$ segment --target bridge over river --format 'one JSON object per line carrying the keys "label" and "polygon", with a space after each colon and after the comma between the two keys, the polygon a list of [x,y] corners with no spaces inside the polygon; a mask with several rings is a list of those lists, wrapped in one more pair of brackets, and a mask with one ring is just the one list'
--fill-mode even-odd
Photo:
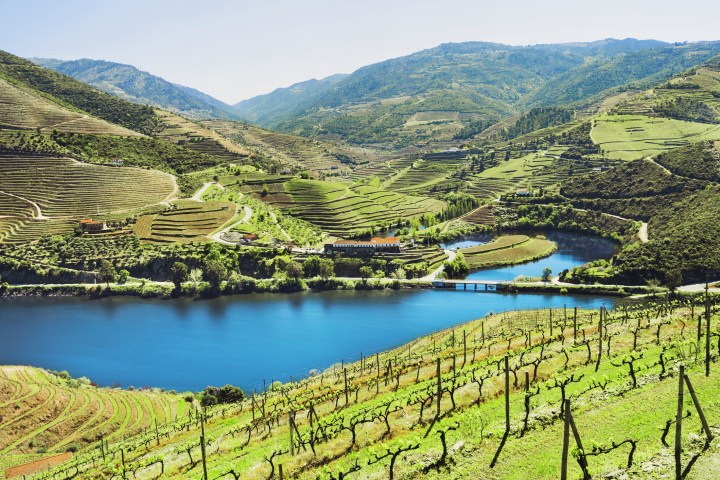
{"label": "bridge over river", "polygon": [[434,288],[458,289],[461,284],[463,290],[484,291],[490,291],[505,290],[514,282],[508,281],[486,280],[434,280],[432,284]]}

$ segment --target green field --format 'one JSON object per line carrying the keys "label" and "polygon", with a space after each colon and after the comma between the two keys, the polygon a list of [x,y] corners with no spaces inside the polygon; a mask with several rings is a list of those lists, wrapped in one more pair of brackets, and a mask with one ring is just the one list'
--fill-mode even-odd
{"label": "green field", "polygon": [[547,256],[554,252],[558,246],[553,242],[542,238],[532,238],[525,235],[508,235],[499,237],[490,243],[459,250],[464,256],[471,268],[487,268],[496,266],[517,264]]}
{"label": "green field", "polygon": [[591,135],[594,142],[598,144],[607,154],[610,158],[622,160],[632,160],[657,155],[666,151],[686,145],[692,142],[697,142],[705,140],[720,140],[720,125],[690,122],[658,117],[650,117],[642,115],[602,115],[595,119]]}
{"label": "green field", "polygon": [[0,76],[0,128],[7,129],[34,129],[50,131],[54,130],[69,132],[119,135],[130,136],[140,136],[136,132],[77,111],[73,111],[58,103],[53,99],[43,95],[18,83],[13,83]]}

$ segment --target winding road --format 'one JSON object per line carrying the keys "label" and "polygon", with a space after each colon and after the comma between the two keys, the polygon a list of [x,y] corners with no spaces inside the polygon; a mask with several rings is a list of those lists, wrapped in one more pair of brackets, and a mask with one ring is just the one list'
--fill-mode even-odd
{"label": "winding road", "polygon": [[249,221],[252,216],[253,212],[251,208],[245,205],[242,206],[246,214],[239,220],[224,228],[209,237],[214,241],[227,245],[236,245],[237,242],[230,242],[220,238],[227,233],[233,228],[238,225]]}

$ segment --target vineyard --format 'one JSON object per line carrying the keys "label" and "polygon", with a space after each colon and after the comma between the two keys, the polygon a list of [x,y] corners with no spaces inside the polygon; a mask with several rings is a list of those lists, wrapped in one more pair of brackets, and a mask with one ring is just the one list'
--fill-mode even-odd
{"label": "vineyard", "polygon": [[58,158],[39,155],[12,155],[0,154],[0,174],[3,178],[0,199],[0,209],[4,216],[0,220],[0,232],[5,232],[0,240],[14,242],[25,242],[35,240],[44,234],[58,234],[71,232],[79,219],[90,216],[128,215],[147,206],[159,203],[172,194],[175,185],[172,176],[157,171],[134,168],[100,166],[85,164],[66,158]]}
{"label": "vineyard", "polygon": [[374,228],[396,224],[400,219],[405,220],[420,215],[425,212],[438,213],[444,208],[444,202],[424,197],[403,195],[397,193],[380,191],[371,187],[361,187],[353,191],[348,184],[296,179],[284,184],[293,202],[292,208],[287,209],[290,213],[318,226],[324,231],[339,236],[349,236],[363,234]]}
{"label": "vineyard", "polygon": [[[65,373],[52,373],[38,368],[3,366],[0,370],[0,455],[2,459],[1,468],[48,456],[50,452],[76,451],[101,439],[108,442],[117,442],[159,424],[164,424],[186,414],[189,406],[181,397],[149,389],[135,391],[93,387],[87,379],[72,379]],[[0,478],[4,478],[4,468],[1,469]]]}
{"label": "vineyard", "polygon": [[525,235],[508,235],[500,237],[489,243],[460,250],[464,255],[467,262],[471,268],[486,268],[494,266],[509,265],[525,262],[547,256],[554,252],[557,246],[554,242],[541,238],[531,238]]}
{"label": "vineyard", "polygon": [[493,315],[421,338],[396,349],[336,365],[300,381],[272,384],[235,405],[220,405],[159,425],[131,438],[85,449],[70,462],[31,478],[158,478],[378,478],[558,478],[563,464],[563,426],[572,416],[577,437],[586,446],[567,461],[568,478],[579,478],[584,470],[591,475],[642,478],[668,477],[674,469],[672,452],[677,419],[679,367],[684,364],[693,395],[685,394],[680,403],[681,467],[691,468],[689,478],[703,478],[719,453],[715,438],[720,431],[716,362],[720,354],[717,315],[711,313],[714,307],[675,301],[590,311],[568,308],[515,312]]}
{"label": "vineyard", "polygon": [[141,241],[151,243],[185,243],[203,241],[209,241],[209,235],[219,229],[237,214],[237,206],[230,202],[198,202],[190,200],[179,200],[174,203],[164,212],[154,215],[145,215],[139,218],[135,224],[134,231]]}
{"label": "vineyard", "polygon": [[25,130],[26,129],[53,130],[68,132],[138,136],[136,132],[127,129],[67,108],[42,95],[30,89],[25,89],[0,77],[0,127]]}

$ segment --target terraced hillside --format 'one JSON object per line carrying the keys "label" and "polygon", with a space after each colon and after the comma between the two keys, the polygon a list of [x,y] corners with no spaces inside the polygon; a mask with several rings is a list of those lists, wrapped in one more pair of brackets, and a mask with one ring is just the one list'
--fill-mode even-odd
{"label": "terraced hillside", "polygon": [[79,219],[86,217],[105,217],[109,215],[129,215],[138,209],[164,201],[174,192],[174,180],[172,176],[158,171],[135,168],[100,166],[81,163],[68,158],[58,158],[39,155],[14,155],[0,154],[0,211],[5,218],[0,218],[0,231],[4,231],[3,241],[17,242],[34,240],[46,233],[53,234],[70,232]]}
{"label": "terraced hillside", "polygon": [[142,241],[150,243],[185,243],[203,241],[209,241],[209,235],[216,231],[237,214],[237,206],[230,202],[201,202],[190,200],[181,200],[175,202],[165,211],[159,214],[142,216],[138,220],[134,228],[136,234]]}
{"label": "terraced hillside", "polygon": [[348,184],[295,179],[286,184],[286,189],[292,198],[293,206],[288,210],[304,220],[319,226],[323,231],[340,236],[348,236],[365,234],[371,229],[386,225],[396,224],[398,220],[420,215],[425,212],[439,213],[444,207],[443,202],[427,198],[380,191],[369,187],[361,187],[356,191],[352,190]]}
{"label": "terraced hillside", "polygon": [[[161,425],[187,415],[188,405],[179,395],[162,393],[151,389],[134,391],[95,387],[86,379],[73,379],[65,374],[55,374],[38,368],[15,366],[0,366],[0,456],[3,468],[54,453],[80,449],[101,439],[114,442],[154,426]],[[5,478],[2,467],[0,478]]]}
{"label": "terraced hillside", "polygon": [[129,136],[140,136],[136,132],[80,112],[71,110],[55,101],[50,97],[42,95],[38,92],[28,88],[24,88],[19,84],[14,84],[0,76],[0,129],[38,129],[42,131],[55,131],[120,135]]}
{"label": "terraced hillside", "polygon": [[219,120],[209,120],[200,122],[204,126],[214,130],[236,143],[254,151],[258,154],[278,160],[285,166],[291,168],[296,168],[329,175],[337,175],[343,171],[347,172],[352,167],[358,164],[366,164],[377,160],[377,155],[367,149],[347,146],[330,142],[323,142],[292,135],[278,133],[242,123]]}
{"label": "terraced hillside", "polygon": [[[569,447],[568,478],[580,478],[584,464],[593,477],[669,478],[674,467],[672,457],[673,435],[661,435],[676,416],[679,366],[683,365],[715,438],[720,430],[718,406],[717,336],[711,342],[710,377],[703,376],[703,357],[694,355],[696,318],[688,307],[671,304],[653,304],[643,307],[624,306],[611,312],[563,309],[511,312],[493,315],[423,337],[392,350],[331,368],[298,382],[277,385],[236,405],[210,407],[205,417],[180,420],[157,441],[154,431],[108,446],[107,452],[125,451],[124,462],[103,460],[98,448],[86,450],[65,465],[33,478],[42,479],[76,471],[78,479],[127,474],[140,478],[196,478],[207,468],[208,478],[278,479],[281,464],[284,478],[312,479],[321,478],[405,479],[557,479],[562,463],[564,419],[571,413],[586,450]],[[706,437],[687,389],[680,410],[692,412],[683,422],[681,459],[684,467],[690,465],[688,479],[708,478],[720,450],[716,439],[703,451]],[[205,440],[205,463],[201,458],[201,430]],[[720,318],[715,312],[710,318],[713,332]],[[508,396],[509,416],[506,431],[505,392]]]}
{"label": "terraced hillside", "polygon": [[157,109],[155,113],[164,125],[155,135],[172,143],[179,144],[197,152],[227,159],[229,161],[237,161],[243,157],[247,157],[250,152],[240,144],[231,141],[212,129],[206,128],[199,123],[182,117],[176,114]]}
{"label": "terraced hillside", "polygon": [[641,115],[604,115],[595,119],[592,134],[593,140],[606,152],[609,157],[624,160],[632,160],[656,155],[692,143],[707,140],[720,140],[720,125],[694,122]]}
{"label": "terraced hillside", "polygon": [[549,255],[558,247],[554,242],[541,238],[532,238],[525,235],[508,235],[500,237],[489,243],[460,250],[471,268],[485,268],[496,266],[514,264],[529,261]]}

